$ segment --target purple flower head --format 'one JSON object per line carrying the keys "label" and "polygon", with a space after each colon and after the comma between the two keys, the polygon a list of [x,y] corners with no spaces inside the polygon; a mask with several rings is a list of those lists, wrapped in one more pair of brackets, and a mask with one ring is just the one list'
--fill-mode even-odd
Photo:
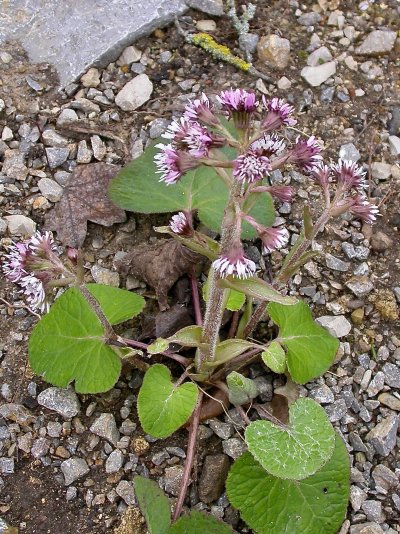
{"label": "purple flower head", "polygon": [[289,234],[286,228],[280,227],[264,228],[260,235],[263,247],[263,254],[267,254],[279,249],[283,247],[288,243],[289,238]]}
{"label": "purple flower head", "polygon": [[218,259],[213,262],[212,266],[220,275],[223,278],[231,275],[238,278],[243,279],[254,276],[256,270],[256,266],[254,262],[244,256],[244,252],[241,245],[236,247],[229,253],[221,255]]}
{"label": "purple flower head", "polygon": [[210,101],[206,95],[203,92],[199,98],[189,102],[185,109],[184,117],[191,121],[200,121],[208,125],[213,126],[217,126],[220,122],[217,116],[213,113]]}
{"label": "purple flower head", "polygon": [[154,158],[155,163],[158,169],[157,173],[161,174],[160,181],[164,182],[168,185],[177,183],[184,174],[189,170],[197,167],[199,163],[195,157],[186,152],[175,149],[171,144],[166,145],[162,144],[159,144],[155,146],[161,150]]}
{"label": "purple flower head", "polygon": [[357,194],[354,198],[353,196],[354,203],[349,207],[349,211],[356,217],[367,223],[372,224],[376,219],[376,215],[378,215],[379,211],[378,207],[368,201],[365,196],[361,194]]}
{"label": "purple flower head", "polygon": [[360,192],[362,192],[367,185],[365,181],[365,171],[359,166],[356,163],[349,160],[343,160],[339,159],[338,163],[331,166],[334,177],[334,181],[340,186],[342,186],[347,190],[354,189]]}
{"label": "purple flower head", "polygon": [[222,91],[217,98],[221,105],[223,110],[227,112],[230,118],[232,117],[236,127],[239,129],[247,129],[249,125],[252,114],[257,111],[258,105],[255,93],[241,89],[232,90]]}
{"label": "purple flower head", "polygon": [[14,243],[9,247],[9,251],[4,262],[2,267],[6,277],[12,282],[18,282],[21,278],[27,274],[26,269],[26,258],[29,250],[26,244],[22,243]]}
{"label": "purple flower head", "polygon": [[297,138],[296,142],[289,156],[288,161],[296,164],[301,170],[309,172],[322,160],[322,156],[320,155],[321,149],[316,141],[314,136],[310,136],[307,140],[299,138]]}
{"label": "purple flower head", "polygon": [[282,99],[274,98],[268,101],[264,95],[262,99],[263,104],[267,112],[262,121],[261,126],[263,130],[269,131],[277,129],[283,125],[288,126],[292,126],[298,122],[291,117],[294,110],[294,108],[288,104]]}
{"label": "purple flower head", "polygon": [[293,188],[291,186],[281,185],[274,185],[267,188],[266,189],[272,196],[281,202],[291,202],[293,198],[294,192]]}
{"label": "purple flower head", "polygon": [[311,169],[310,174],[311,179],[318,184],[321,188],[326,189],[329,187],[329,180],[331,173],[330,167],[320,162],[315,166]]}
{"label": "purple flower head", "polygon": [[197,122],[190,122],[186,117],[181,117],[179,121],[175,120],[169,126],[163,137],[171,140],[173,144],[177,149],[186,150],[195,157],[199,157],[206,156],[210,147],[213,143],[213,138],[210,132],[204,127]]}
{"label": "purple flower head", "polygon": [[30,274],[31,275],[27,275],[19,281],[19,285],[22,287],[22,291],[26,298],[30,308],[34,310],[38,310],[42,313],[49,310],[49,303],[46,298],[46,294],[44,285],[42,281],[34,275]]}
{"label": "purple flower head", "polygon": [[272,134],[272,135],[264,133],[263,136],[258,139],[252,143],[250,149],[260,151],[263,155],[269,157],[276,154],[280,154],[284,149],[286,145],[283,139],[279,138],[276,134]]}
{"label": "purple flower head", "polygon": [[179,213],[173,216],[170,221],[169,224],[170,229],[175,233],[182,236],[189,237],[193,235],[193,229],[191,221],[187,215],[183,212],[179,212]]}
{"label": "purple flower head", "polygon": [[258,180],[261,180],[270,173],[271,169],[270,161],[267,157],[263,156],[258,152],[253,150],[250,150],[237,158],[234,163],[233,175],[237,180],[251,183]]}

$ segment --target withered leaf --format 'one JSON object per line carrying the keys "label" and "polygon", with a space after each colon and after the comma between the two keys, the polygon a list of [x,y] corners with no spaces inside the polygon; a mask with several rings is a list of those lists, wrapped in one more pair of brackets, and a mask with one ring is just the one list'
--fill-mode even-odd
{"label": "withered leaf", "polygon": [[155,290],[159,305],[161,311],[168,308],[167,298],[169,290],[181,276],[191,271],[193,267],[201,261],[202,257],[198,254],[188,249],[173,239],[159,240],[153,245],[144,244],[137,246],[122,259],[115,262],[116,269],[123,274],[130,274],[142,280]]}
{"label": "withered leaf", "polygon": [[73,172],[68,183],[64,189],[60,202],[50,210],[46,217],[45,224],[45,229],[57,231],[57,238],[65,245],[78,248],[82,246],[87,232],[87,222],[90,221],[105,226],[111,226],[112,224],[124,222],[126,218],[125,211],[114,205],[108,198],[108,186],[110,181],[119,171],[121,167],[99,162],[99,163],[89,164],[76,168]]}

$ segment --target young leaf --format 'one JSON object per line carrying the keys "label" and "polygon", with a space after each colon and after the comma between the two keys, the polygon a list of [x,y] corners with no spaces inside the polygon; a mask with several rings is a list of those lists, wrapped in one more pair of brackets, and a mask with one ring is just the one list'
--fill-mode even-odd
{"label": "young leaf", "polygon": [[191,382],[185,383],[177,387],[172,383],[170,370],[165,366],[160,364],[154,364],[146,373],[138,396],[137,405],[139,417],[143,430],[153,436],[159,438],[164,438],[170,435],[183,425],[190,417],[195,407],[198,395],[198,391],[196,385]]}
{"label": "young leaf", "polygon": [[247,350],[259,346],[251,342],[241,339],[227,339],[218,344],[216,348],[215,355],[215,362],[213,362],[214,366],[217,366],[228,361],[241,354]]}
{"label": "young leaf", "polygon": [[96,314],[81,293],[78,288],[70,288],[57,299],[49,311],[34,328],[29,341],[29,359],[33,371],[55,386],[66,387],[74,380],[77,393],[98,393],[107,391],[112,388],[118,379],[121,369],[121,362],[115,351],[109,346],[105,344],[105,331]]}
{"label": "young leaf", "polygon": [[345,517],[349,495],[349,479],[350,473],[348,455],[342,439],[336,434],[334,452],[328,463],[313,475],[300,481],[285,480],[268,474],[256,461],[250,453],[243,454],[233,465],[228,476],[227,485],[228,497],[233,506],[239,510],[244,521],[258,534],[280,534],[284,533],[297,534],[335,534],[339,529]]}
{"label": "young leaf", "polygon": [[285,296],[280,293],[269,284],[266,282],[256,277],[245,279],[241,279],[230,277],[219,280],[219,286],[232,289],[250,296],[266,301],[276,302],[286,306],[295,304],[297,300],[293,297]]}
{"label": "young leaf", "polygon": [[286,370],[286,356],[285,352],[279,343],[274,340],[266,349],[261,355],[262,359],[267,366],[274,372],[278,374],[283,374]]}
{"label": "young leaf", "polygon": [[197,511],[192,511],[189,515],[185,515],[181,517],[172,525],[167,534],[232,534],[232,529],[227,525],[218,520],[214,517],[210,515],[207,515]]}
{"label": "young leaf", "polygon": [[145,301],[144,298],[132,292],[125,290],[101,284],[90,283],[85,285],[86,287],[99,303],[102,310],[108,321],[113,325],[118,324],[138,315],[143,309],[145,305]]}
{"label": "young leaf", "polygon": [[148,345],[147,350],[148,354],[159,354],[163,352],[168,349],[169,345],[170,342],[168,340],[161,338],[157,338],[152,344]]}
{"label": "young leaf", "polygon": [[258,395],[258,390],[253,380],[245,377],[239,373],[233,371],[226,378],[229,391],[229,401],[234,405],[240,405],[249,403],[253,399]]}
{"label": "young leaf", "polygon": [[289,406],[289,427],[283,426],[279,427],[269,421],[261,420],[252,422],[246,429],[245,436],[249,451],[267,472],[279,478],[301,480],[313,474],[323,466],[331,457],[333,453],[335,437],[335,432],[323,408],[313,400],[306,398],[301,398]]}
{"label": "young leaf", "polygon": [[280,327],[278,341],[287,348],[287,361],[288,369],[293,380],[298,383],[303,384],[321,375],[328,370],[333,362],[339,346],[339,341],[331,335],[323,328],[313,321],[310,309],[303,301],[291,306],[282,306],[277,303],[270,303],[267,309],[273,321]]}
{"label": "young leaf", "polygon": [[183,346],[190,347],[197,347],[201,344],[202,330],[201,326],[191,325],[192,326],[185,327],[178,331],[172,336],[168,338],[169,342],[177,343]]}
{"label": "young leaf", "polygon": [[234,290],[230,290],[229,293],[228,299],[225,308],[231,311],[239,311],[242,307],[245,302],[246,298],[245,294]]}
{"label": "young leaf", "polygon": [[170,505],[168,499],[156,482],[141,476],[136,476],[134,479],[135,492],[141,511],[145,518],[148,530],[150,534],[166,534],[171,524],[170,515]]}

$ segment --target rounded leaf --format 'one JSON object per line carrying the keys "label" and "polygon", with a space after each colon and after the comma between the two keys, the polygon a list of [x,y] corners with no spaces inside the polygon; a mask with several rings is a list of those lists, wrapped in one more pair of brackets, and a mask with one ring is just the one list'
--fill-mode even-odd
{"label": "rounded leaf", "polygon": [[281,374],[286,371],[286,356],[285,352],[279,343],[273,340],[270,344],[262,354],[261,356],[263,361],[274,373]]}

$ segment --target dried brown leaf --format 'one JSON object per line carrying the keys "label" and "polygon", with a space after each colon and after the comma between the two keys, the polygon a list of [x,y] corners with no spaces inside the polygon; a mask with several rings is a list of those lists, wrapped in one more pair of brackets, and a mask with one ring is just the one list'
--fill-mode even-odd
{"label": "dried brown leaf", "polygon": [[116,269],[123,274],[130,274],[142,280],[155,290],[160,309],[165,311],[168,307],[167,298],[169,290],[181,276],[189,272],[200,262],[202,257],[188,249],[175,240],[169,239],[167,240],[160,240],[151,245],[145,244],[136,247],[122,259],[115,262]]}
{"label": "dried brown leaf", "polygon": [[107,227],[126,220],[125,211],[114,205],[108,198],[108,186],[110,181],[119,171],[121,167],[102,163],[95,163],[78,167],[72,174],[69,181],[64,190],[61,200],[46,216],[45,225],[46,230],[56,230],[58,239],[65,245],[78,248],[82,246],[87,232],[87,222],[90,221]]}

